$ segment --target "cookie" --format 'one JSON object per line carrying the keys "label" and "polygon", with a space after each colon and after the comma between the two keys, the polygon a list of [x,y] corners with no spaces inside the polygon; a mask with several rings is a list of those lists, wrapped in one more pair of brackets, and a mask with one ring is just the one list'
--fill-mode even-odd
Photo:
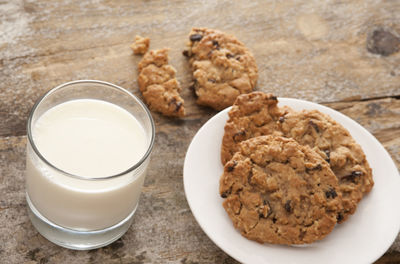
{"label": "cookie", "polygon": [[360,146],[355,141],[347,130],[327,115],[315,110],[304,110],[302,111],[289,111],[283,115],[279,122],[279,129],[285,137],[289,137],[294,139],[301,144],[310,146],[312,148],[329,163],[339,182],[339,189],[342,193],[343,209],[338,215],[338,222],[340,223],[346,220],[349,216],[355,212],[357,205],[365,194],[371,190],[374,184],[372,176],[372,171]]}
{"label": "cookie", "polygon": [[238,145],[241,141],[257,136],[273,134],[293,138],[302,145],[307,145],[314,149],[324,159],[329,163],[339,182],[339,190],[342,194],[343,209],[338,214],[337,219],[339,223],[344,222],[349,216],[355,212],[357,205],[365,194],[369,192],[373,186],[372,171],[361,148],[354,140],[346,129],[328,116],[316,110],[306,110],[297,112],[287,107],[279,108],[272,95],[259,92],[254,92],[249,94],[239,96],[229,113],[229,119],[226,124],[221,149],[221,160],[223,164],[237,151]]}
{"label": "cookie", "polygon": [[249,139],[239,144],[239,150],[225,166],[220,181],[220,194],[224,199],[223,206],[237,229],[247,238],[261,243],[284,244],[289,245],[310,243],[322,239],[331,232],[336,223],[337,212],[341,206],[341,197],[338,188],[338,182],[328,163],[309,147],[298,144],[295,140],[281,137],[277,137],[269,135]]}
{"label": "cookie", "polygon": [[147,37],[145,38],[138,35],[136,35],[135,38],[135,42],[131,44],[130,48],[132,49],[134,54],[138,55],[141,54],[145,54],[148,50],[150,43],[150,39]]}
{"label": "cookie", "polygon": [[139,73],[138,80],[139,88],[142,93],[144,100],[151,110],[162,113],[163,115],[171,117],[182,117],[185,115],[184,104],[184,100],[180,97],[179,92],[181,88],[179,83],[175,76],[177,71],[172,66],[168,64],[168,49],[161,49],[159,50],[153,50],[145,54],[138,66]]}
{"label": "cookie", "polygon": [[278,102],[277,98],[271,94],[266,94],[262,92],[254,92],[238,96],[234,104],[229,112],[229,119],[225,126],[225,131],[222,142],[221,155],[222,164],[224,164],[231,159],[233,155],[238,149],[238,143],[245,140],[256,136],[274,134],[280,135],[283,134],[278,131],[278,124],[277,122],[284,113],[283,109],[278,108],[277,104]]}
{"label": "cookie", "polygon": [[197,96],[197,104],[211,107],[217,110],[220,110],[232,105],[238,95],[251,92],[255,87],[258,76],[258,71],[255,60],[251,52],[239,41],[233,36],[217,30],[202,28],[193,28],[189,35],[189,40],[188,49],[182,53],[189,58],[193,76],[193,87]]}

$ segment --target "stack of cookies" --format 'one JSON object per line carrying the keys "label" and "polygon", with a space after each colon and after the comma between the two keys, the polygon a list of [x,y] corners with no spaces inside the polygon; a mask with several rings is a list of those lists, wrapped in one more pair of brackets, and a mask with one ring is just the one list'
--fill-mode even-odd
{"label": "stack of cookies", "polygon": [[373,187],[372,171],[361,148],[351,136],[347,130],[327,115],[315,110],[294,111],[288,107],[279,108],[277,97],[261,92],[255,92],[238,96],[229,113],[229,119],[226,124],[221,151],[221,160],[224,166],[224,172],[220,180],[220,194],[224,199],[223,205],[234,225],[246,238],[262,243],[283,244],[288,245],[310,243],[322,239],[332,231],[336,223],[344,223],[355,211],[358,203]]}

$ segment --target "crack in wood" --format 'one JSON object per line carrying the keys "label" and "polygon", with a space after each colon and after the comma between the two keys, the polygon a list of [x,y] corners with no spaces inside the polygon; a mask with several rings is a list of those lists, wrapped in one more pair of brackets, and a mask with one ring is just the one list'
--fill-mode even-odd
{"label": "crack in wood", "polygon": [[374,97],[364,98],[355,100],[351,100],[333,101],[320,102],[320,104],[329,105],[329,104],[342,103],[362,102],[378,100],[393,98],[392,99],[400,100],[400,94],[398,95],[391,95]]}

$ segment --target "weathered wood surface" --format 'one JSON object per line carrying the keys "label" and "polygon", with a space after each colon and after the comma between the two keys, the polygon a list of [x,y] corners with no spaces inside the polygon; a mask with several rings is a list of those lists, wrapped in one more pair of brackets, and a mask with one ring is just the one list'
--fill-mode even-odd
{"label": "weathered wood surface", "polygon": [[[0,1],[0,263],[237,263],[212,243],[197,224],[188,207],[183,190],[182,169],[186,150],[195,132],[216,112],[196,105],[192,92],[188,89],[191,79],[186,60],[181,54],[191,26],[204,26],[220,29],[234,34],[255,53],[260,75],[257,89],[274,93],[279,96],[300,98],[325,104],[351,117],[372,132],[389,152],[400,169],[400,162],[400,29],[400,2],[371,0],[333,1],[167,1],[109,1],[105,0],[81,1],[66,0],[60,1]],[[67,81],[79,79],[99,79],[117,84],[140,96],[136,82],[136,66],[141,57],[133,56],[129,46],[136,33],[151,37],[151,48],[170,47],[170,63],[178,70],[177,78],[181,81],[188,116],[182,120],[171,120],[154,113],[157,129],[157,138],[150,170],[146,179],[143,195],[132,227],[121,239],[106,248],[80,252],[64,249],[52,244],[37,233],[28,220],[24,195],[25,124],[29,110],[41,94],[53,87]],[[400,261],[400,237],[378,263],[396,263]]]}

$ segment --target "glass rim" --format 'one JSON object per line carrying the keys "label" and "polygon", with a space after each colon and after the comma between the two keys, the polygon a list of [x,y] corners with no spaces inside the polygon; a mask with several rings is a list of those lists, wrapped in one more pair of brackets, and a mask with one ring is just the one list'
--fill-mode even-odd
{"label": "glass rim", "polygon": [[[67,176],[78,179],[83,180],[97,181],[111,179],[119,177],[127,174],[133,171],[141,166],[147,159],[150,155],[152,151],[154,145],[155,137],[155,125],[151,113],[145,104],[137,97],[124,88],[108,82],[96,80],[77,80],[64,83],[53,88],[48,91],[38,99],[33,106],[30,112],[27,123],[27,134],[28,140],[33,150],[38,157],[45,163],[52,168],[61,173]],[[99,84],[113,88],[122,92],[130,97],[138,103],[145,111],[150,121],[151,127],[151,137],[149,146],[146,152],[141,159],[132,166],[126,170],[120,173],[109,176],[103,177],[97,177],[89,178],[67,172],[59,168],[48,161],[41,153],[36,146],[32,134],[32,124],[33,116],[40,103],[44,100],[50,95],[59,90],[65,87],[76,84],[80,84],[82,83],[95,84]]]}

